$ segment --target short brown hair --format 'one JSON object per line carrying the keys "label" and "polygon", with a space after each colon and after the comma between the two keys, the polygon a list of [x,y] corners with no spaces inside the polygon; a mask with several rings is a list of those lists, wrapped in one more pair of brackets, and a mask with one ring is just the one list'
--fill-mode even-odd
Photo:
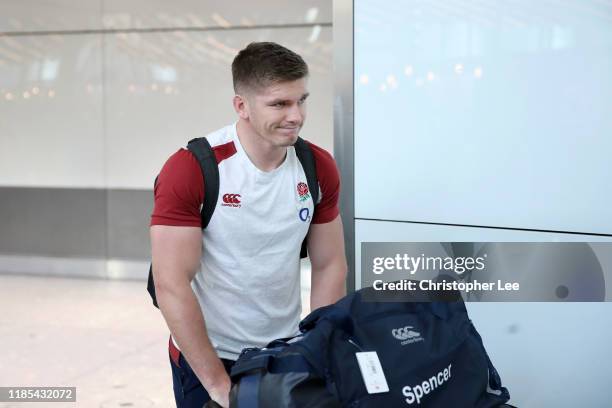
{"label": "short brown hair", "polygon": [[267,86],[273,83],[297,80],[308,76],[308,67],[302,57],[290,50],[274,42],[252,42],[245,48],[238,53],[232,64],[232,73],[234,89],[236,93],[245,89],[256,89]]}

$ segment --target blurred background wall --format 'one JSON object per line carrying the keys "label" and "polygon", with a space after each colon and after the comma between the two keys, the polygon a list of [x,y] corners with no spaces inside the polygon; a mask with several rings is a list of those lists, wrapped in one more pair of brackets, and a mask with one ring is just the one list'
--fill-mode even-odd
{"label": "blurred background wall", "polygon": [[230,65],[236,53],[251,41],[276,41],[303,55],[311,70],[309,112],[302,136],[332,150],[332,3],[327,0],[310,0],[290,3],[277,0],[232,2],[184,0],[172,1],[64,0],[0,1],[0,219],[0,270],[4,272],[128,278],[145,278],[149,253],[148,220],[152,207],[152,183],[167,157],[193,137],[198,137],[234,121]]}

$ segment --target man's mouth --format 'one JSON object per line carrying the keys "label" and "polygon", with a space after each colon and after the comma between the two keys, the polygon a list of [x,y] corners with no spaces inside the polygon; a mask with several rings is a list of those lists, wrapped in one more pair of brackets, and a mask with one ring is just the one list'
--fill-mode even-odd
{"label": "man's mouth", "polygon": [[286,133],[293,133],[298,131],[299,129],[299,127],[295,126],[293,127],[280,127],[278,128],[281,132]]}

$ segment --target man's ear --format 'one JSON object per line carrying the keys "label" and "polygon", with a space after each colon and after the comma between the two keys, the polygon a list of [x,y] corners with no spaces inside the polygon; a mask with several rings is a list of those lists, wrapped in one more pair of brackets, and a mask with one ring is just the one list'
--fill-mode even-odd
{"label": "man's ear", "polygon": [[248,107],[248,102],[246,98],[246,97],[239,95],[235,95],[233,98],[233,105],[236,112],[239,116],[242,119],[246,120],[249,118]]}

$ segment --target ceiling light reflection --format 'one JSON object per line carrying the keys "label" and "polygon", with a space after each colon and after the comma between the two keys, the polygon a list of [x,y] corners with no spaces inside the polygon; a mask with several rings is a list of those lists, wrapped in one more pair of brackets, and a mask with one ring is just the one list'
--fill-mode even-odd
{"label": "ceiling light reflection", "polygon": [[42,80],[49,81],[53,80],[57,77],[59,68],[59,64],[60,64],[58,60],[44,60],[41,71],[41,76]]}
{"label": "ceiling light reflection", "polygon": [[413,67],[410,65],[409,65],[405,67],[404,72],[406,76],[411,76],[414,72]]}
{"label": "ceiling light reflection", "polygon": [[315,43],[318,39],[321,32],[321,26],[319,25],[315,25],[312,30],[311,33],[310,37],[308,38],[308,42],[311,43]]}
{"label": "ceiling light reflection", "polygon": [[313,8],[308,9],[305,16],[305,20],[307,23],[311,23],[315,21],[318,15],[318,11],[319,11],[317,7],[313,7]]}
{"label": "ceiling light reflection", "polygon": [[481,78],[483,74],[483,70],[482,67],[476,67],[474,70],[474,77],[477,78]]}
{"label": "ceiling light reflection", "polygon": [[153,79],[163,82],[175,82],[177,79],[177,72],[175,68],[171,66],[154,65],[151,67]]}
{"label": "ceiling light reflection", "polygon": [[388,83],[389,88],[394,89],[396,89],[398,85],[398,82],[396,76],[392,74],[389,74],[386,79],[387,85]]}
{"label": "ceiling light reflection", "polygon": [[213,13],[211,17],[218,25],[224,28],[229,28],[231,25],[229,21],[224,18],[224,17],[217,13]]}
{"label": "ceiling light reflection", "polygon": [[366,85],[369,83],[369,78],[367,74],[362,74],[360,77],[360,83]]}
{"label": "ceiling light reflection", "polygon": [[454,70],[456,74],[461,75],[463,73],[464,69],[464,68],[463,64],[459,63],[458,63],[454,65]]}

